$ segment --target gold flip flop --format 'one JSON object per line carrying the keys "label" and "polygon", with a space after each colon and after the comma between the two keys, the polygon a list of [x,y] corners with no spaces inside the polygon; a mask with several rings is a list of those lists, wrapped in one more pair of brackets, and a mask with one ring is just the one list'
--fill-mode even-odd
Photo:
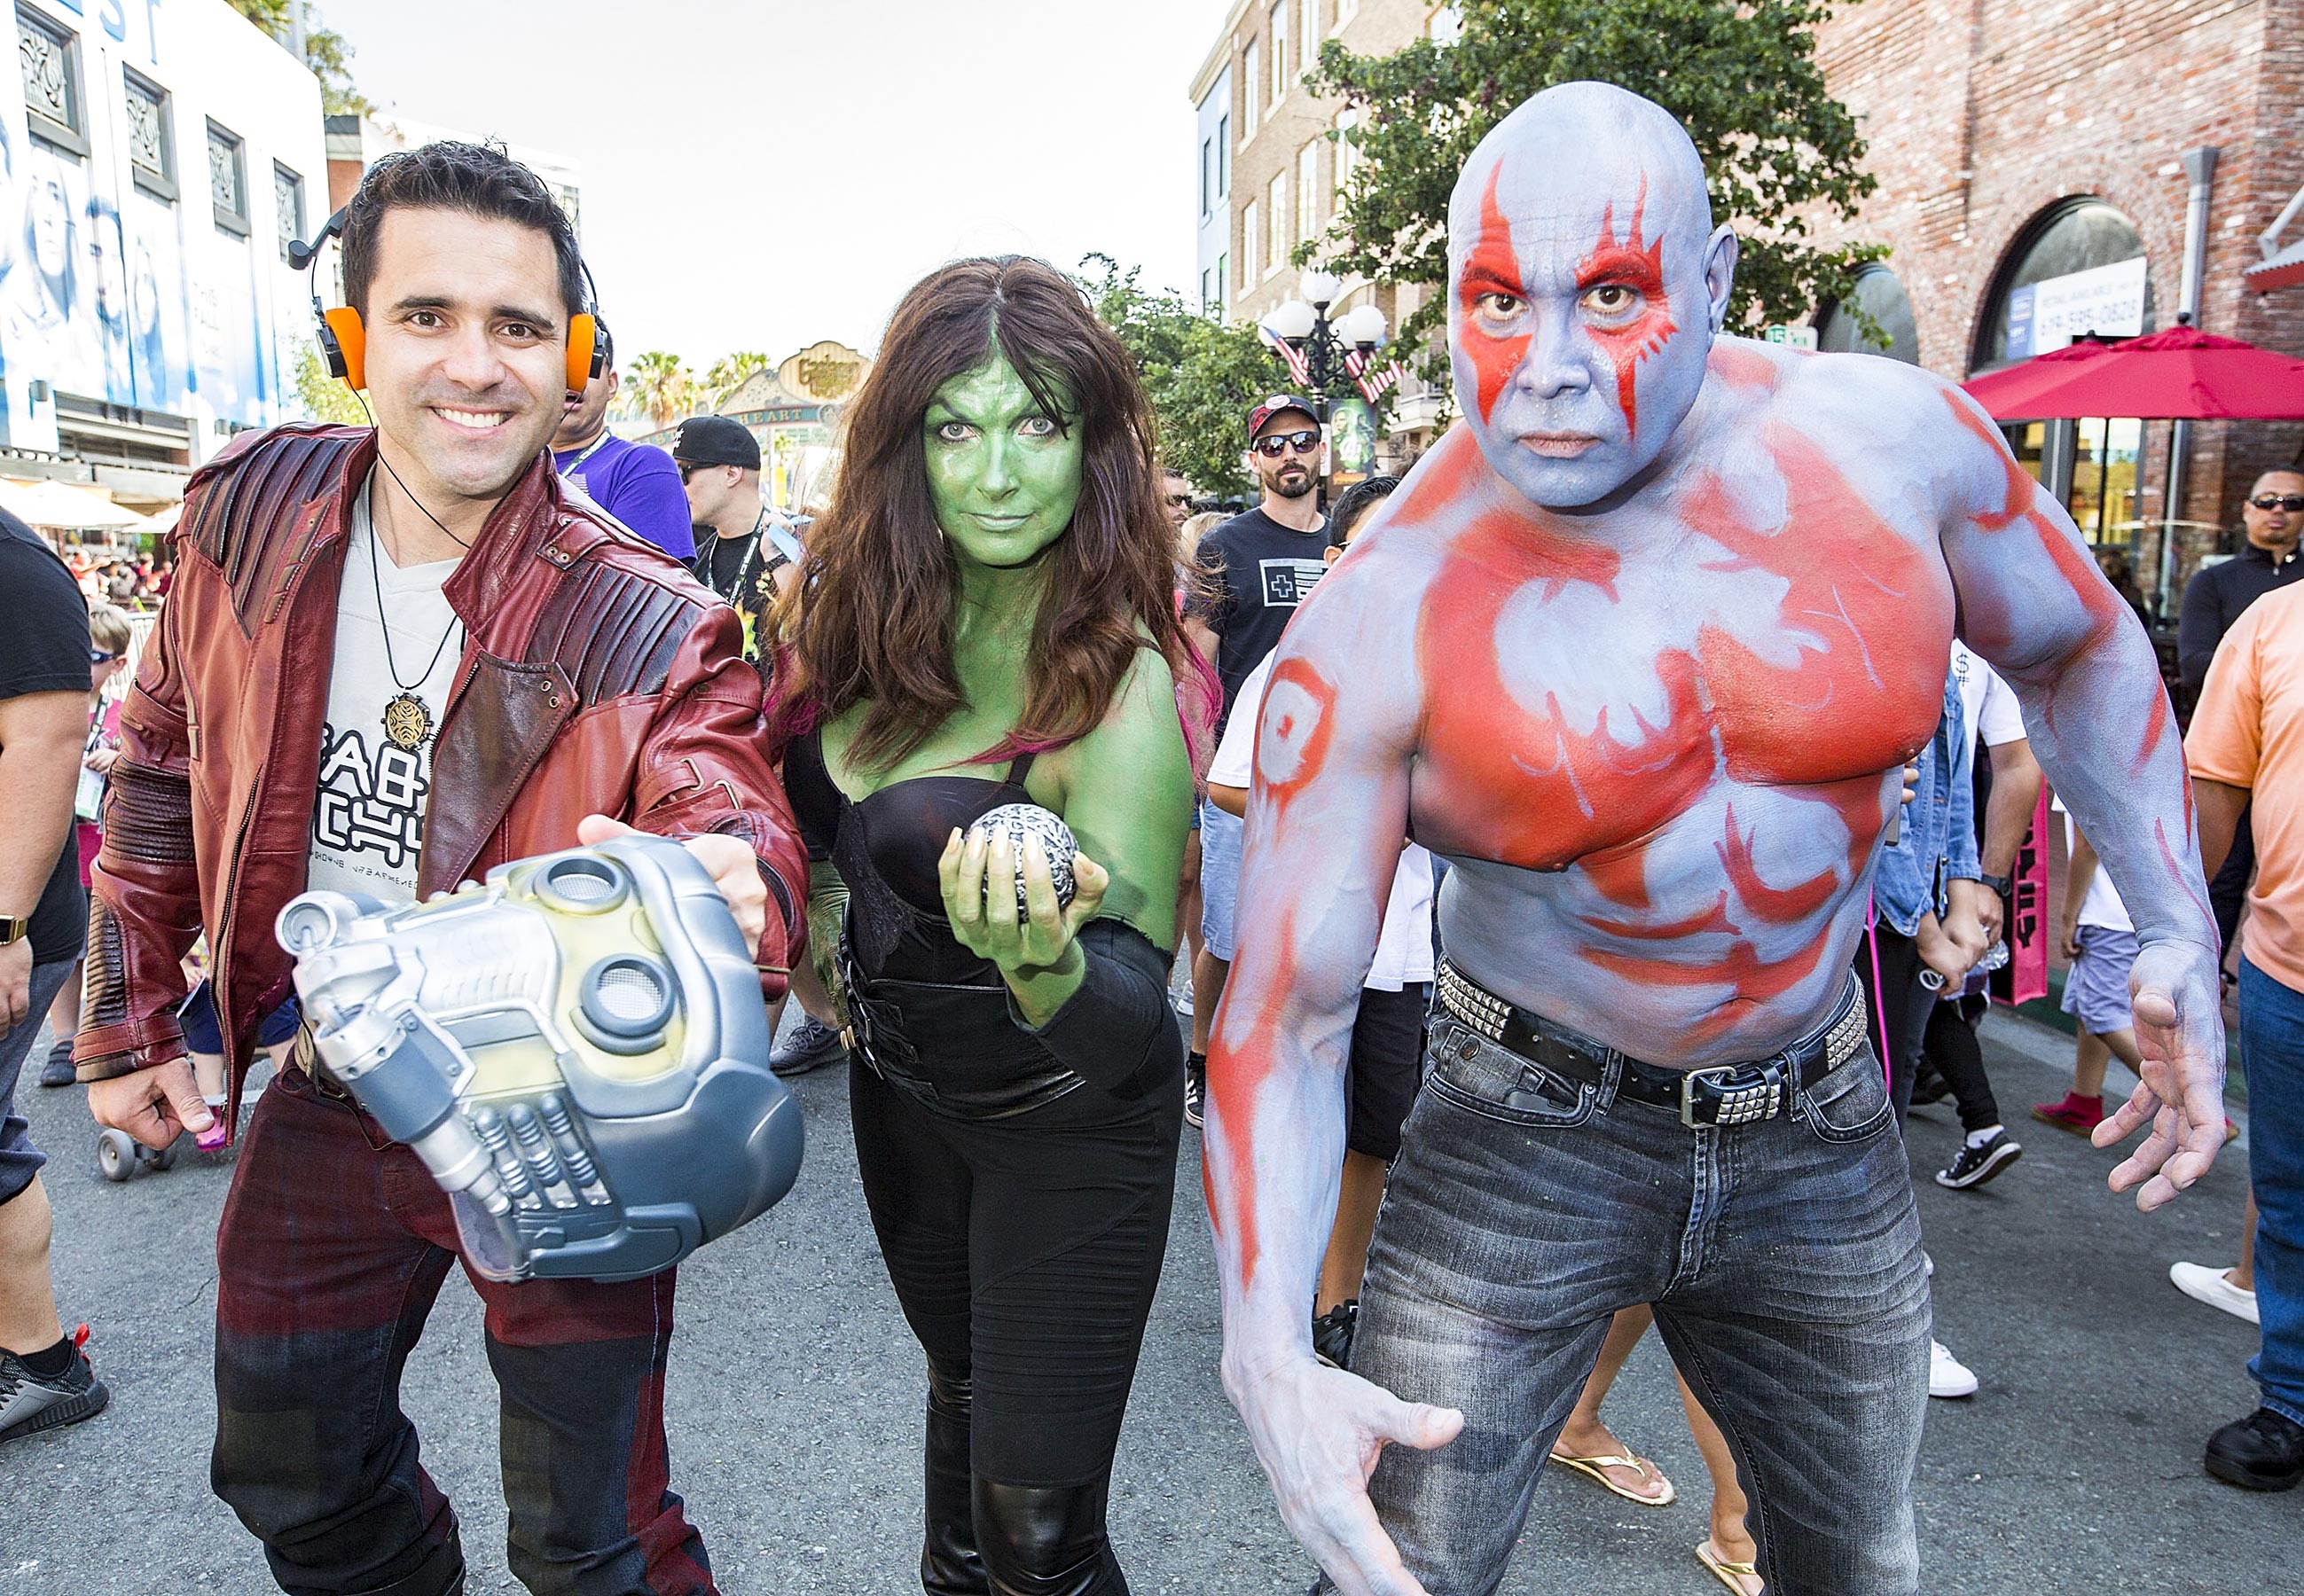
{"label": "gold flip flop", "polygon": [[1759,1581],[1761,1577],[1754,1563],[1731,1560],[1718,1555],[1709,1536],[1694,1549],[1697,1558],[1724,1585],[1738,1596],[1760,1596],[1766,1586],[1748,1586],[1744,1581]]}
{"label": "gold flip flop", "polygon": [[[1556,1451],[1549,1453],[1549,1460],[1590,1478],[1614,1495],[1643,1507],[1662,1507],[1671,1506],[1676,1499],[1676,1489],[1655,1462],[1627,1454],[1574,1457]],[[1661,1494],[1645,1495],[1617,1484],[1605,1471],[1610,1468],[1623,1468],[1656,1477]]]}

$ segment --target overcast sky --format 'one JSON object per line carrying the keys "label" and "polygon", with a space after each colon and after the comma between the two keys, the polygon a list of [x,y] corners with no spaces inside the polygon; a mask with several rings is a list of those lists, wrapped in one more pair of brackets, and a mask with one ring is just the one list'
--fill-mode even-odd
{"label": "overcast sky", "polygon": [[354,80],[368,98],[410,117],[542,148],[580,161],[584,243],[621,355],[668,347],[699,367],[732,349],[757,349],[777,359],[822,337],[871,348],[901,291],[939,263],[960,255],[1006,250],[1037,253],[1069,269],[1092,249],[1144,267],[1147,284],[1182,289],[1193,280],[1194,122],[1189,84],[1229,8],[1224,0],[318,0],[319,16],[355,46]]}

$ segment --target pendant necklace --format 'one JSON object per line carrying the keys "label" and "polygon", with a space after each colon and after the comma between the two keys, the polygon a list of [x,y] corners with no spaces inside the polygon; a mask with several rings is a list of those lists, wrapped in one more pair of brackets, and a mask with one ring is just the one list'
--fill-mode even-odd
{"label": "pendant necklace", "polygon": [[381,534],[371,519],[371,573],[389,674],[399,693],[385,704],[382,717],[384,733],[390,744],[413,754],[434,734],[435,723],[430,705],[412,689],[424,684],[435,670],[451,636],[456,631],[459,622],[453,618],[429,661],[413,684],[400,680],[392,651],[389,620],[385,611],[380,583]]}

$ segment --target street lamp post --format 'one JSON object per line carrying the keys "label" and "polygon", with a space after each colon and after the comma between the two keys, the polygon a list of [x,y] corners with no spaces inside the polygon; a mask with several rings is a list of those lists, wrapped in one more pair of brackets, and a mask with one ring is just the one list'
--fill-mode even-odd
{"label": "street lamp post", "polygon": [[[1364,303],[1331,323],[1326,311],[1343,288],[1339,275],[1315,266],[1304,272],[1298,283],[1301,297],[1281,304],[1265,319],[1265,327],[1301,358],[1306,379],[1323,428],[1329,423],[1329,390],[1348,381],[1352,374],[1346,363],[1347,353],[1356,350],[1366,362],[1386,335],[1386,318],[1373,303]],[[1325,504],[1328,474],[1334,463],[1332,450],[1325,461],[1321,487]]]}

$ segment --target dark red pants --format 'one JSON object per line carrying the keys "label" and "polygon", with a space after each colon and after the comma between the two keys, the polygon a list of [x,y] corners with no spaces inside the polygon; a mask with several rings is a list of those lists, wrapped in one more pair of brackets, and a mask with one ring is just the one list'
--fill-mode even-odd
{"label": "dark red pants", "polygon": [[[264,1545],[275,1580],[293,1596],[453,1596],[462,1590],[463,1561],[453,1511],[419,1463],[418,1434],[398,1404],[402,1372],[455,1254],[450,1205],[420,1161],[368,1120],[290,1068],[262,1093],[247,1128],[220,1229],[216,1364],[218,1415],[212,1486]],[[662,1397],[674,1292],[673,1271],[631,1283],[471,1281],[485,1303],[487,1351],[500,1392],[502,1468],[512,1572],[538,1596],[702,1596],[715,1591],[704,1547],[668,1484]]]}

